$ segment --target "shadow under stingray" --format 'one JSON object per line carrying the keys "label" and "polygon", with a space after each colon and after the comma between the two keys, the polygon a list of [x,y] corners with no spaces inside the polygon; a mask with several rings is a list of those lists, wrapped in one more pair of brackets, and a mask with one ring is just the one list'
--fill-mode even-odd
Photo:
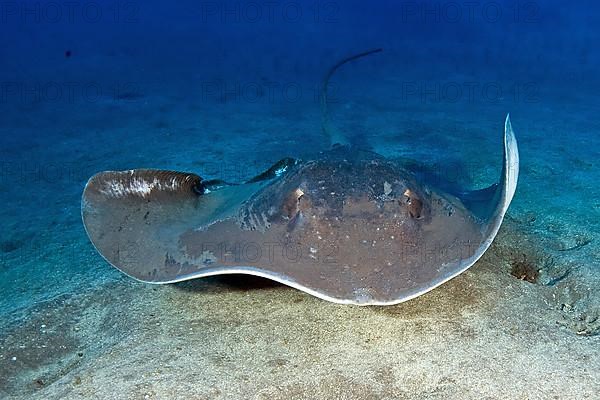
{"label": "shadow under stingray", "polygon": [[174,286],[179,290],[190,292],[220,291],[222,290],[248,292],[246,291],[264,290],[283,287],[287,287],[278,282],[269,279],[251,275],[243,274],[231,274],[224,275],[205,277],[201,279],[194,279],[175,283]]}

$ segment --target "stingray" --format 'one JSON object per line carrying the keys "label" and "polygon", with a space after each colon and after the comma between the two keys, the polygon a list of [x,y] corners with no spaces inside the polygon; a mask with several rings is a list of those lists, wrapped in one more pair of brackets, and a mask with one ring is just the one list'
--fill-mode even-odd
{"label": "stingray", "polygon": [[503,165],[499,182],[487,188],[473,191],[450,189],[450,185],[435,185],[401,161],[387,158],[367,149],[340,143],[340,135],[332,132],[326,110],[328,81],[335,70],[345,63],[379,51],[374,50],[344,59],[329,70],[323,82],[323,129],[330,139],[331,148],[304,159],[285,158],[254,178],[240,184],[204,179],[195,173],[148,169],[101,172],[90,178],[82,195],[82,217],[89,238],[100,254],[112,265],[131,277],[144,282],[163,284],[222,274],[248,274],[273,280],[335,303],[366,305],[391,305],[411,299],[433,289],[468,269],[484,254],[496,236],[516,189],[519,165],[517,144],[508,115],[505,122],[503,141]]}

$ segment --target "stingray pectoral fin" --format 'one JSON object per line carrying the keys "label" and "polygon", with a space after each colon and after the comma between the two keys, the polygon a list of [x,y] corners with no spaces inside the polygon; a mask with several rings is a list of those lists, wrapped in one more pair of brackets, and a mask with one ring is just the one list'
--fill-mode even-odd
{"label": "stingray pectoral fin", "polygon": [[[497,234],[516,190],[519,171],[519,157],[516,139],[508,115],[505,124],[503,166],[500,181],[488,188],[459,197],[465,206],[469,208],[470,212],[478,217],[477,227],[481,234],[481,239],[474,247],[470,241],[463,243],[468,250],[457,259],[444,260],[442,267],[436,266],[437,272],[426,282],[397,295],[396,299],[385,302],[385,304],[391,304],[412,298],[431,290],[458,275],[474,264],[485,252],[490,246]],[[432,270],[429,268],[423,268],[418,272]],[[460,228],[465,231],[470,224]],[[437,265],[432,262],[428,267]]]}
{"label": "stingray pectoral fin", "polygon": [[489,233],[495,232],[499,227],[513,197],[516,189],[519,170],[519,157],[516,139],[512,127],[509,116],[507,116],[505,124],[504,143],[504,161],[500,181],[486,188],[472,191],[454,193],[469,210],[483,221],[487,223],[489,227]]}
{"label": "stingray pectoral fin", "polygon": [[457,193],[456,195],[470,211],[482,220],[487,220],[495,210],[495,204],[492,204],[499,186],[500,184],[496,183],[484,189]]}
{"label": "stingray pectoral fin", "polygon": [[519,172],[519,155],[517,143],[510,119],[508,114],[505,121],[504,144],[504,159],[500,182],[497,187],[491,200],[490,211],[487,220],[487,232],[488,240],[487,247],[492,242],[498,231],[505,215],[514,196],[516,190]]}
{"label": "stingray pectoral fin", "polygon": [[92,177],[86,185],[82,200],[82,215],[85,228],[90,240],[102,256],[111,264],[128,275],[139,280],[157,283],[175,282],[181,276],[195,273],[200,269],[211,266],[212,260],[209,253],[186,259],[186,253],[182,251],[179,239],[184,233],[205,227],[230,217],[238,211],[240,205],[260,187],[259,183],[223,187],[216,191],[205,190],[202,179],[194,174],[169,171],[144,169],[118,172],[114,171],[102,172]]}
{"label": "stingray pectoral fin", "polygon": [[461,199],[467,208],[483,221],[484,233],[485,238],[474,255],[473,262],[475,262],[489,247],[496,236],[515,193],[519,174],[519,155],[517,143],[508,114],[505,121],[503,166],[500,181],[490,187],[465,194]]}
{"label": "stingray pectoral fin", "polygon": [[490,232],[494,231],[494,227],[498,228],[507,209],[514,195],[517,183],[519,168],[519,158],[517,144],[510,120],[508,115],[505,122],[504,145],[504,162],[500,181],[486,188],[474,191],[462,192],[456,194],[467,208],[483,221],[487,221],[490,226]]}
{"label": "stingray pectoral fin", "polygon": [[508,115],[505,122],[504,143],[504,158],[501,176],[499,183],[494,184],[487,188],[465,193],[459,196],[465,205],[475,214],[487,223],[488,229],[487,231],[488,235],[495,236],[498,230],[515,192],[517,184],[519,169],[519,157],[517,144],[510,120]]}

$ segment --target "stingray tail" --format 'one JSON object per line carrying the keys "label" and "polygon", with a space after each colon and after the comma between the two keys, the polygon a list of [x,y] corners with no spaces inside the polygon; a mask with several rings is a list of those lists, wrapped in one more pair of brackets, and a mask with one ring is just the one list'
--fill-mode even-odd
{"label": "stingray tail", "polygon": [[338,68],[347,63],[369,55],[381,52],[384,49],[378,48],[347,57],[338,62],[329,69],[323,80],[321,90],[321,95],[320,99],[321,107],[322,131],[328,139],[331,146],[338,144],[345,145],[349,144],[347,138],[340,132],[331,126],[328,110],[328,95],[329,81]]}

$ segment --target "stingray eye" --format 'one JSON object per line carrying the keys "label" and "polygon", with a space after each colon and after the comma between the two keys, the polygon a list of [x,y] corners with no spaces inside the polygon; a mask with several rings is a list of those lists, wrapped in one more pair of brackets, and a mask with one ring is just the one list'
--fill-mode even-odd
{"label": "stingray eye", "polygon": [[404,192],[405,200],[406,204],[408,205],[408,209],[409,215],[413,218],[418,219],[422,219],[423,203],[416,195],[416,194],[409,189]]}
{"label": "stingray eye", "polygon": [[288,195],[283,205],[283,215],[288,219],[294,218],[299,210],[299,204],[301,199],[304,195],[304,192],[299,188],[297,188]]}

